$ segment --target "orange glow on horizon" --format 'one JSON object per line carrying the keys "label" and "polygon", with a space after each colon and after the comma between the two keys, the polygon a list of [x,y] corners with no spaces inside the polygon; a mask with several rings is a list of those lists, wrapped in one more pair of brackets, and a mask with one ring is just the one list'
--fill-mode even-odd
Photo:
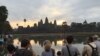
{"label": "orange glow on horizon", "polygon": [[[12,27],[13,28],[18,28],[19,25],[20,26],[27,27],[27,25],[34,26],[34,23],[38,23],[35,21],[30,21],[32,20],[26,22],[20,21],[11,21],[10,24]],[[18,26],[17,25],[18,23]]]}
{"label": "orange glow on horizon", "polygon": [[[12,28],[18,28],[19,25],[20,26],[27,27],[27,25],[34,26],[34,23],[38,23],[38,21],[32,21],[30,20],[26,22],[26,23],[22,21],[10,21],[10,26],[11,24]],[[63,22],[66,20],[57,20],[57,25],[62,25],[62,21]],[[18,23],[18,26],[17,25]]]}

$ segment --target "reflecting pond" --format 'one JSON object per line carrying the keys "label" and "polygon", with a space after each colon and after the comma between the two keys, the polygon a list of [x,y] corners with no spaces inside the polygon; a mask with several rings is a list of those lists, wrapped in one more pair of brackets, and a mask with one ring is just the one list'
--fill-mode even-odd
{"label": "reflecting pond", "polygon": [[[32,46],[32,48],[37,55],[41,56],[41,54],[44,49],[42,44],[41,41],[36,41],[32,39],[31,38],[30,42]],[[56,41],[52,41],[52,48],[54,48],[56,52],[59,51],[61,51],[63,44],[63,40],[58,40]],[[82,53],[83,45],[84,44],[79,43],[77,44],[72,44],[75,46],[79,49],[80,53]],[[19,38],[18,40],[17,38],[13,40],[14,47],[15,46],[20,48],[20,43]],[[43,42],[43,41],[42,40],[42,42]],[[55,43],[56,43],[56,44],[55,45]]]}

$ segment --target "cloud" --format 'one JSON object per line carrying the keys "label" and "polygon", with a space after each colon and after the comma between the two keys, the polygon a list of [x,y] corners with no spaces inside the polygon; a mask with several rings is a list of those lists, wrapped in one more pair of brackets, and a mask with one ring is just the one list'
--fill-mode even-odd
{"label": "cloud", "polygon": [[64,11],[57,7],[51,7],[44,5],[46,6],[41,6],[38,11],[39,14],[43,16],[54,17],[62,15],[64,12]]}
{"label": "cloud", "polygon": [[99,22],[100,21],[99,17],[100,19],[100,0],[0,0],[0,5],[4,5],[7,6],[9,13],[8,21],[9,20],[11,22],[20,21],[24,19],[25,18],[27,18],[27,20],[37,20],[37,21],[41,19],[42,17],[43,21],[45,17],[48,16],[49,20],[51,21],[55,19],[59,21],[61,20],[62,22],[63,20],[68,22],[69,23],[74,21],[77,22],[83,22],[85,19],[90,22],[93,21]]}

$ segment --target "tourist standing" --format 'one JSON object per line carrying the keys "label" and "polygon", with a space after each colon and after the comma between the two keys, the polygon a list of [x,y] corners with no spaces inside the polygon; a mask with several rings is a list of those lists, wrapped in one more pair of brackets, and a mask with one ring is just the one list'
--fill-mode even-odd
{"label": "tourist standing", "polygon": [[55,50],[51,48],[51,42],[49,40],[45,40],[47,41],[44,41],[44,51],[42,52],[42,56],[55,56]]}
{"label": "tourist standing", "polygon": [[66,47],[65,45],[62,49],[62,56],[79,56],[80,55],[78,49],[72,45],[74,39],[73,36],[67,36],[66,39],[67,42]]}
{"label": "tourist standing", "polygon": [[100,45],[99,36],[98,35],[94,35],[94,37],[93,35],[94,41],[98,49],[99,56],[100,56]]}
{"label": "tourist standing", "polygon": [[30,45],[30,41],[26,39],[23,39],[21,42],[21,49],[20,49],[16,51],[14,56],[35,56],[35,53],[31,50],[27,49],[32,45]]}
{"label": "tourist standing", "polygon": [[89,37],[88,39],[88,43],[84,45],[84,47],[83,51],[82,56],[98,56],[97,46],[96,45],[94,41],[94,38],[93,37]]}

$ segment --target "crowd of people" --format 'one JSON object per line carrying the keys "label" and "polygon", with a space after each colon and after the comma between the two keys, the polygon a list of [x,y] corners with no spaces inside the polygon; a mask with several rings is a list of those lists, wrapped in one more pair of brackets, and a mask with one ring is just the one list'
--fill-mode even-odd
{"label": "crowd of people", "polygon": [[[58,51],[57,54],[53,48],[51,48],[51,42],[49,40],[45,40],[43,44],[44,46],[44,50],[41,54],[41,56],[57,56],[55,55],[60,56],[100,56],[100,41],[97,39],[100,38],[96,35],[88,37],[88,39],[87,39],[85,44],[84,42],[84,46],[83,50],[82,55],[80,53],[78,49],[79,48],[72,45],[74,44],[72,44],[74,40],[74,37],[70,35],[71,36],[66,36],[66,38],[64,40],[64,44],[61,50],[62,51]],[[22,40],[21,41],[21,48],[19,49],[20,48],[15,48],[13,44],[8,44],[6,47],[7,51],[6,49],[6,54],[2,56],[40,56],[38,55],[34,52],[35,50],[33,52],[32,47],[29,40],[28,39],[24,39]]]}

